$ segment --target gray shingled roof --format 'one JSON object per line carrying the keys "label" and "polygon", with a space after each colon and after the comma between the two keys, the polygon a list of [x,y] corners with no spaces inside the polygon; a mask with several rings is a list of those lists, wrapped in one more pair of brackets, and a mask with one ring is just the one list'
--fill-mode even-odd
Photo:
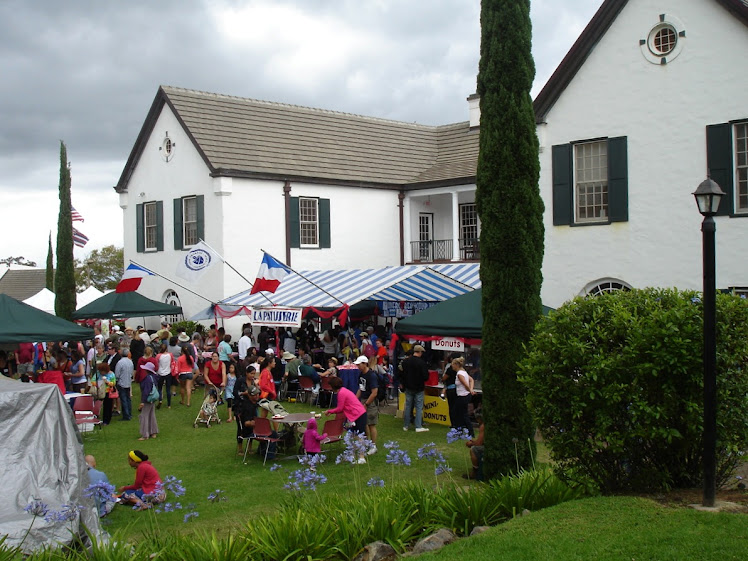
{"label": "gray shingled roof", "polygon": [[5,294],[17,300],[22,301],[36,294],[46,286],[46,269],[38,269],[30,268],[28,269],[8,269],[0,279],[0,294]]}
{"label": "gray shingled roof", "polygon": [[170,105],[191,135],[213,173],[232,176],[258,176],[308,178],[315,180],[381,186],[406,186],[413,183],[438,183],[473,177],[476,171],[478,150],[478,134],[470,131],[468,122],[442,126],[427,126],[331,111],[162,86],[117,188],[124,189],[132,167],[136,164],[144,134],[150,134],[159,108],[159,95]]}

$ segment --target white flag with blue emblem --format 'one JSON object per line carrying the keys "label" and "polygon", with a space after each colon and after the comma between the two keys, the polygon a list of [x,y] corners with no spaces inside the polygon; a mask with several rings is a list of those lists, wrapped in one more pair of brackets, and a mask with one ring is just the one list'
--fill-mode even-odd
{"label": "white flag with blue emblem", "polygon": [[176,275],[181,278],[191,282],[197,282],[205,273],[210,268],[221,258],[213,249],[201,240],[189,250],[186,253],[182,254],[177,266]]}

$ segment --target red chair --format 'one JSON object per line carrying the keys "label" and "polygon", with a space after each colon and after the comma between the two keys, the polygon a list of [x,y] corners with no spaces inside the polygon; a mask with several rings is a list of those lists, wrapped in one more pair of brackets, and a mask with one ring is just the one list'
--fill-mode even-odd
{"label": "red chair", "polygon": [[327,433],[327,437],[321,442],[322,446],[341,441],[343,437],[345,418],[342,414],[338,414],[335,419],[327,420],[324,425],[322,433]]}
{"label": "red chair", "polygon": [[247,447],[245,448],[244,461],[246,463],[247,452],[251,449],[252,440],[256,440],[259,442],[267,442],[266,449],[263,465],[266,463],[270,445],[270,443],[276,443],[281,442],[282,439],[273,436],[273,431],[269,418],[255,417],[254,422],[255,422],[253,435],[249,437]]}
{"label": "red chair", "polygon": [[100,403],[97,409],[92,395],[84,395],[76,398],[73,404],[73,409],[75,417],[75,421],[78,426],[85,425],[93,425],[94,427],[98,426],[101,431],[104,422],[98,418],[98,409],[100,409]]}
{"label": "red chair", "polygon": [[305,403],[308,396],[312,395],[312,391],[314,387],[314,383],[311,377],[307,376],[302,376],[298,377],[299,391],[303,393],[303,399]]}
{"label": "red chair", "polygon": [[330,385],[330,377],[320,377],[320,391],[317,398],[317,405],[319,405],[320,397],[323,393],[324,394],[328,395],[329,399],[326,403],[329,405],[332,401],[332,397],[333,393],[332,388]]}

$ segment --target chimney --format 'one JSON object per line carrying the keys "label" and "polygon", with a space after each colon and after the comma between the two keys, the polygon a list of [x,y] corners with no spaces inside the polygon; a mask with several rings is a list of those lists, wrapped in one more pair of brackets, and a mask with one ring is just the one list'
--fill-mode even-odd
{"label": "chimney", "polygon": [[467,98],[469,107],[469,121],[470,129],[479,128],[480,124],[480,96],[476,93],[471,95]]}

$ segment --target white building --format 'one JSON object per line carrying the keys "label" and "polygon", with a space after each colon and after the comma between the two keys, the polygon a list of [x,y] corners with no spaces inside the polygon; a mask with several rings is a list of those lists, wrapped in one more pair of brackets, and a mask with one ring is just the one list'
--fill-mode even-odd
{"label": "white building", "polygon": [[[708,173],[728,192],[717,220],[717,284],[722,288],[748,287],[748,264],[741,251],[748,233],[748,175],[748,76],[744,54],[748,52],[748,5],[741,0],[606,0],[534,102],[541,150],[540,190],[546,206],[543,303],[554,307],[579,294],[620,287],[668,286],[701,287],[700,217],[691,194]],[[263,249],[298,269],[359,268],[418,263],[479,260],[479,225],[474,203],[479,127],[478,98],[469,97],[470,121],[434,127],[165,87],[158,92],[117,186],[124,218],[125,257],[173,279],[177,261],[201,237],[252,281]],[[214,267],[192,289],[214,301],[248,288],[246,282],[230,269]],[[149,279],[140,289],[151,298],[180,301],[188,317],[207,302],[160,279]]]}

